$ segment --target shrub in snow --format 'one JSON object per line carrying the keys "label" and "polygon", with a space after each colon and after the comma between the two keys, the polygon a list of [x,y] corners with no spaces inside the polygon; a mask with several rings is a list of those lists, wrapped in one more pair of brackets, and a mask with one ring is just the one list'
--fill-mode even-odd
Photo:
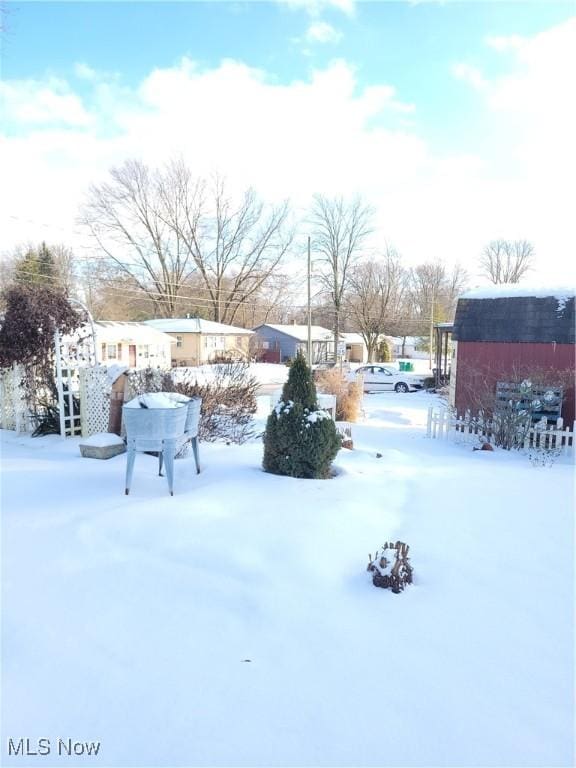
{"label": "shrub in snow", "polygon": [[172,373],[155,369],[148,369],[141,371],[131,371],[129,375],[130,397],[147,393],[178,393],[189,398],[201,397],[202,405],[198,436],[201,442],[211,442],[222,440],[235,443],[243,443],[253,436],[253,416],[257,410],[256,393],[259,385],[256,379],[250,374],[250,366],[242,361],[210,365],[210,374],[205,382],[200,382],[194,369],[178,370],[176,381]]}
{"label": "shrub in snow", "polygon": [[251,375],[249,363],[241,361],[212,364],[209,379],[202,384],[198,381],[193,369],[188,369],[178,380],[175,386],[177,392],[190,397],[198,397],[202,399],[201,418],[199,428],[199,437],[201,441],[212,442],[220,440],[241,444],[254,437],[254,415],[257,409],[256,394],[259,384],[256,378]]}
{"label": "shrub in snow", "polygon": [[[36,428],[32,436],[60,433],[60,416],[55,375],[55,361],[54,334],[57,329],[62,334],[71,333],[81,327],[85,320],[83,312],[79,312],[70,304],[66,295],[49,280],[47,284],[15,284],[7,288],[1,295],[5,306],[3,321],[0,328],[0,369],[20,365],[24,368],[21,381],[25,399]],[[65,416],[75,416],[75,425],[80,421],[79,398],[73,397],[73,414],[69,412],[69,398],[65,397]],[[47,265],[51,257],[48,249],[43,245],[41,250],[45,254]]]}
{"label": "shrub in snow", "polygon": [[466,427],[473,433],[485,435],[496,446],[507,450],[522,449],[531,432],[532,428],[542,420],[555,421],[561,414],[564,392],[573,385],[573,374],[568,370],[560,370],[553,368],[518,366],[510,373],[502,375],[502,379],[494,386],[493,380],[470,368],[468,372],[474,383],[468,386],[468,393],[472,406],[465,416]]}
{"label": "shrub in snow", "polygon": [[268,418],[264,439],[264,450],[263,467],[266,472],[300,478],[318,478],[323,479],[329,477],[332,462],[341,446],[341,438],[334,423],[327,412],[318,408],[316,391],[311,372],[303,356],[299,353],[290,369],[288,380],[284,386],[282,398]]}
{"label": "shrub in snow", "polygon": [[397,541],[396,543],[388,542],[383,545],[381,553],[377,550],[373,557],[369,554],[368,572],[372,573],[372,580],[375,587],[389,588],[395,593],[401,592],[407,584],[411,584],[413,580],[413,571],[408,558],[409,547],[405,542]]}
{"label": "shrub in snow", "polygon": [[361,380],[349,382],[346,377],[340,370],[334,368],[319,372],[316,380],[321,391],[331,394],[336,395],[336,419],[340,421],[347,421],[352,422],[356,421],[360,413],[363,395],[363,389]]}
{"label": "shrub in snow", "polygon": [[537,467],[551,467],[562,454],[562,446],[549,446],[547,447],[540,447],[538,448],[534,447],[529,453],[529,460],[532,466]]}

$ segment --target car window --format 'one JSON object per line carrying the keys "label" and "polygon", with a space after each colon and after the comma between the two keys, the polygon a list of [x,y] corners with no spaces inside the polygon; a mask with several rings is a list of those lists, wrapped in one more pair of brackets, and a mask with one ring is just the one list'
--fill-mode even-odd
{"label": "car window", "polygon": [[390,370],[383,367],[379,367],[375,370],[380,374],[388,375],[392,375],[391,371]]}

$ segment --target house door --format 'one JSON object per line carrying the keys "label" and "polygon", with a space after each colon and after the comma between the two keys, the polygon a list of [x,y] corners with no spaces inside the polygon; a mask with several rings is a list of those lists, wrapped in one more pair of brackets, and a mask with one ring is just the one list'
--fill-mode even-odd
{"label": "house door", "polygon": [[129,345],[129,366],[133,368],[136,367],[136,345]]}

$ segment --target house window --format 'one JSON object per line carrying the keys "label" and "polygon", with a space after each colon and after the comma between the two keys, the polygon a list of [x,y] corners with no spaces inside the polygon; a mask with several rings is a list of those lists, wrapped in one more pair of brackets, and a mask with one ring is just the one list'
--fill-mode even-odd
{"label": "house window", "polygon": [[183,346],[183,340],[182,336],[178,336],[177,334],[176,338],[177,342],[176,344],[177,348],[182,348]]}
{"label": "house window", "polygon": [[109,360],[113,360],[117,359],[117,345],[115,344],[108,344],[106,348],[106,358]]}
{"label": "house window", "polygon": [[225,350],[225,336],[205,336],[205,348],[211,350]]}
{"label": "house window", "polygon": [[241,347],[243,342],[243,337],[241,336],[237,336],[236,339],[236,345],[237,347]]}

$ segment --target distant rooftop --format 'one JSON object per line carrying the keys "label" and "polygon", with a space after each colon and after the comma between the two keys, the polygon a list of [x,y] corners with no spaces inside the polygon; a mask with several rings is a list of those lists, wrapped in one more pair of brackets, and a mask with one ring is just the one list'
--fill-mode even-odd
{"label": "distant rooftop", "polygon": [[[300,341],[307,341],[308,337],[308,325],[282,324],[270,324],[266,323],[256,327],[256,331],[261,327],[270,328]],[[313,341],[329,341],[333,340],[333,332],[321,326],[311,325],[311,335]]]}
{"label": "distant rooftop", "polygon": [[145,321],[146,325],[166,333],[200,333],[208,335],[237,335],[246,334],[251,335],[253,331],[243,328],[220,323],[199,318],[172,318],[168,319],[155,319]]}
{"label": "distant rooftop", "polygon": [[158,343],[174,342],[175,341],[160,330],[139,322],[130,322],[98,320],[96,323],[96,334],[99,335],[99,329],[102,329],[100,335],[104,336],[109,342],[132,342],[149,343],[154,340]]}

